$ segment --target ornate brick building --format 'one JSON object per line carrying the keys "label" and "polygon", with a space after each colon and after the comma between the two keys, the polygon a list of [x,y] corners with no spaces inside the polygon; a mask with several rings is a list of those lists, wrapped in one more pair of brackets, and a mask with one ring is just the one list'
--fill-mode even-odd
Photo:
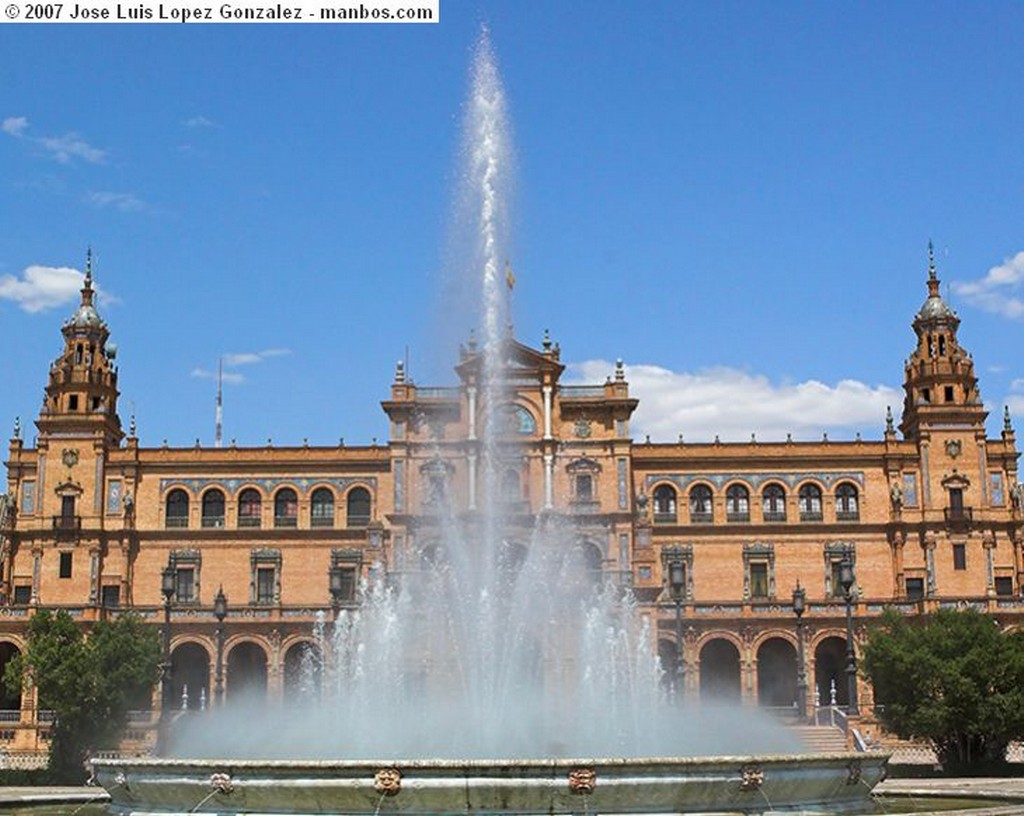
{"label": "ornate brick building", "polygon": [[[975,606],[1017,623],[1024,570],[1016,441],[1007,414],[1000,437],[989,439],[972,359],[958,342],[959,319],[943,300],[931,261],[926,300],[912,321],[916,341],[904,371],[905,401],[898,430],[890,414],[880,440],[683,444],[634,443],[629,420],[637,405],[620,363],[603,385],[563,385],[559,347],[545,337],[539,350],[505,339],[506,392],[498,443],[500,494],[509,541],[524,540],[540,519],[557,519],[593,576],[633,588],[674,692],[691,699],[714,695],[771,707],[851,702],[847,678],[847,591],[855,643],[887,605],[911,614],[946,606]],[[253,687],[273,700],[289,695],[317,618],[360,603],[360,580],[413,571],[430,561],[438,542],[442,499],[468,519],[478,510],[481,448],[480,354],[473,341],[461,351],[454,387],[417,387],[398,366],[384,409],[390,420],[390,443],[367,447],[141,448],[132,422],[125,433],[118,411],[117,370],[107,327],[95,309],[88,264],[80,307],[63,326],[64,351],[50,367],[35,448],[26,447],[17,427],[9,446],[7,496],[0,506],[0,663],[23,648],[26,620],[39,607],[63,607],[85,625],[119,609],[132,609],[160,626],[169,618],[171,667],[167,705],[198,708]],[[0,700],[0,742],[11,751],[44,749],[48,717],[28,691]],[[140,711],[131,738],[147,740],[153,715]],[[856,689],[862,712],[870,716],[870,687]],[[792,604],[799,586],[804,612],[798,620]]]}

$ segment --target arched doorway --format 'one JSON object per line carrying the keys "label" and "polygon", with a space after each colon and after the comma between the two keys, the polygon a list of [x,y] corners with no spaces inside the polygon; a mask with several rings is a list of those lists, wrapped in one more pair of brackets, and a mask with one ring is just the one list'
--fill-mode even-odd
{"label": "arched doorway", "polygon": [[730,641],[723,638],[715,638],[705,644],[700,653],[700,695],[702,700],[716,701],[739,701],[741,694],[741,674],[739,649]]}
{"label": "arched doorway", "polygon": [[[8,721],[19,721],[22,697],[20,688],[17,693],[11,693],[4,683],[0,683],[0,710],[11,712],[19,712],[16,720],[12,715],[8,715]],[[19,649],[12,642],[1,642],[0,647],[0,679],[4,676],[9,663],[21,654]]]}
{"label": "arched doorway", "polygon": [[822,640],[815,649],[815,686],[818,697],[818,704],[822,706],[830,706],[833,684],[835,690],[836,704],[844,707],[849,704],[848,686],[846,672],[846,639],[836,636],[831,636]]}
{"label": "arched doorway", "polygon": [[205,648],[197,643],[192,642],[179,645],[171,652],[171,708],[197,710],[210,704],[210,658]]}
{"label": "arched doorway", "polygon": [[757,674],[758,702],[760,706],[776,708],[791,708],[797,696],[797,659],[795,647],[785,639],[774,637],[766,640],[759,648],[757,654]]}
{"label": "arched doorway", "polygon": [[258,644],[251,642],[242,642],[233,647],[227,657],[227,697],[229,702],[236,702],[245,698],[261,701],[265,700],[267,685],[267,659],[265,651]]}
{"label": "arched doorway", "polygon": [[323,665],[322,655],[318,644],[312,641],[304,641],[293,644],[285,653],[284,664],[284,702],[290,705],[299,705],[314,703],[320,699]]}

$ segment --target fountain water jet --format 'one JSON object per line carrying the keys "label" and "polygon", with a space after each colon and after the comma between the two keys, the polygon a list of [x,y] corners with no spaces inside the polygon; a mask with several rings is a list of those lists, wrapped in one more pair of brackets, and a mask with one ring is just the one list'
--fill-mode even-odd
{"label": "fountain water jet", "polygon": [[[482,434],[468,442],[480,464],[476,509],[457,509],[450,474],[458,448],[438,436],[422,472],[435,525],[414,554],[400,553],[406,562],[393,564],[388,580],[378,568],[363,588],[363,604],[315,627],[319,647],[303,658],[307,704],[273,711],[262,700],[249,707],[235,705],[185,721],[170,744],[178,759],[94,762],[119,811],[300,812],[362,813],[399,812],[619,813],[748,811],[859,803],[880,775],[884,758],[833,754],[796,760],[765,755],[796,750],[796,740],[747,711],[673,705],[665,700],[647,626],[621,588],[600,582],[575,541],[573,523],[546,512],[524,521],[502,502],[502,464],[517,453],[504,431],[515,390],[508,359],[514,352],[502,271],[508,250],[507,207],[511,154],[505,97],[486,32],[477,47],[465,124],[463,207],[476,216],[470,267],[478,271],[482,349],[472,354]],[[671,758],[711,753],[716,759]]]}

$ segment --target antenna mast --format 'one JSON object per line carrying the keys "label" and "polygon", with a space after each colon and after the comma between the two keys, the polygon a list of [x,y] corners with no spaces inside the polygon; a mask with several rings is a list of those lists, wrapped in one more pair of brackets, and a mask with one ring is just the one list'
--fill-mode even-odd
{"label": "antenna mast", "polygon": [[222,447],[222,380],[223,358],[218,359],[218,380],[216,406],[215,441],[214,443],[216,448]]}

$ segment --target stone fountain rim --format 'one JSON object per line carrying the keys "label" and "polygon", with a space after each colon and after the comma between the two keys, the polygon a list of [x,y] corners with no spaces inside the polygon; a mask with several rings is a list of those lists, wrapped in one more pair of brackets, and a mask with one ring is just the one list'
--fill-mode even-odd
{"label": "stone fountain rim", "polygon": [[101,768],[119,768],[128,766],[157,769],[200,768],[220,769],[227,767],[240,770],[261,768],[282,769],[342,769],[378,769],[384,767],[400,767],[404,769],[497,769],[532,768],[573,769],[581,766],[618,767],[671,765],[675,767],[721,765],[769,765],[790,764],[797,760],[803,765],[841,761],[867,761],[873,763],[888,761],[892,754],[887,751],[837,752],[789,754],[722,755],[675,757],[616,757],[461,759],[404,758],[304,760],[213,758],[170,758],[148,757],[93,758],[92,765]]}

